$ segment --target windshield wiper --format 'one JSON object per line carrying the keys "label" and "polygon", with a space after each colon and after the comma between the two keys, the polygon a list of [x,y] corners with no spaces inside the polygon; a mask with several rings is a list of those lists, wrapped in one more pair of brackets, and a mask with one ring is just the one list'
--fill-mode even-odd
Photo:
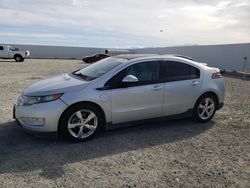
{"label": "windshield wiper", "polygon": [[79,76],[85,80],[89,80],[91,78],[89,76],[79,73],[78,74],[74,73],[74,75]]}
{"label": "windshield wiper", "polygon": [[85,75],[81,73],[77,73],[73,72],[73,76],[74,75],[78,76],[84,79],[85,80],[90,81],[94,79],[96,79],[96,77],[92,77]]}

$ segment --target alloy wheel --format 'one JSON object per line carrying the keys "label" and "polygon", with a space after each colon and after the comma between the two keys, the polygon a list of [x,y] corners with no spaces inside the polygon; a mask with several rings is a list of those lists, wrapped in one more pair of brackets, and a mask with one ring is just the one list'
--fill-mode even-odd
{"label": "alloy wheel", "polygon": [[200,103],[198,107],[198,113],[199,117],[203,120],[206,120],[210,118],[214,113],[215,108],[215,104],[213,99],[209,97],[205,98],[200,102]]}
{"label": "alloy wheel", "polygon": [[85,109],[81,110],[80,110],[72,114],[68,122],[68,130],[72,137],[79,139],[83,139],[88,137],[94,133],[97,128],[98,124],[98,119],[96,115],[93,111]]}

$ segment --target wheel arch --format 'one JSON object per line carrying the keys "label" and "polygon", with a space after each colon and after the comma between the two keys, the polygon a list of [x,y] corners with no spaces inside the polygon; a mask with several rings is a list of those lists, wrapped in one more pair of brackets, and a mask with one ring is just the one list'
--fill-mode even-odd
{"label": "wheel arch", "polygon": [[[23,62],[24,60],[24,58],[21,54],[17,53],[18,54],[14,54],[13,58],[17,61],[15,62]],[[18,57],[20,57],[20,60],[18,61],[15,59]]]}
{"label": "wheel arch", "polygon": [[220,108],[219,107],[219,98],[217,94],[215,93],[217,92],[211,91],[207,91],[205,92],[198,97],[198,98],[195,102],[194,109],[195,107],[195,106],[199,100],[201,98],[205,95],[211,95],[215,97],[216,101],[216,109]]}
{"label": "wheel arch", "polygon": [[14,53],[14,58],[18,56],[22,57],[23,59],[23,56],[21,54],[17,53],[15,55]]}
{"label": "wheel arch", "polygon": [[79,101],[81,102],[77,102],[70,105],[61,113],[60,117],[58,122],[57,129],[59,132],[59,127],[61,123],[61,121],[63,116],[67,111],[68,110],[74,107],[74,106],[81,105],[86,105],[86,104],[96,107],[101,113],[104,120],[104,125],[106,122],[106,116],[104,112],[104,111],[101,106],[96,103],[89,101]]}

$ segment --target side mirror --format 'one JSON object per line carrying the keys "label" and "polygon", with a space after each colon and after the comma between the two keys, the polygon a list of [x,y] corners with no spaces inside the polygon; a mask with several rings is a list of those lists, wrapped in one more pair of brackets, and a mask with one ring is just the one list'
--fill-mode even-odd
{"label": "side mirror", "polygon": [[122,81],[124,83],[133,83],[138,82],[138,78],[136,76],[130,75],[128,75],[124,77]]}

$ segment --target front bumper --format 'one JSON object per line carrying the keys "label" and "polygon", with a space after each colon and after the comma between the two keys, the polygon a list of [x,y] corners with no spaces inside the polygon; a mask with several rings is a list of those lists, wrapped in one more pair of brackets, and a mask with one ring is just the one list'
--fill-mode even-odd
{"label": "front bumper", "polygon": [[[14,105],[13,110],[13,117],[21,127],[31,132],[57,132],[59,119],[64,110],[67,108],[67,105],[60,100],[56,100],[51,102],[36,104],[28,106],[22,106]],[[40,125],[33,124],[35,125],[33,125],[24,121],[24,119],[42,119],[45,121]]]}
{"label": "front bumper", "polygon": [[31,54],[30,51],[26,51],[25,54],[25,58],[31,58]]}

